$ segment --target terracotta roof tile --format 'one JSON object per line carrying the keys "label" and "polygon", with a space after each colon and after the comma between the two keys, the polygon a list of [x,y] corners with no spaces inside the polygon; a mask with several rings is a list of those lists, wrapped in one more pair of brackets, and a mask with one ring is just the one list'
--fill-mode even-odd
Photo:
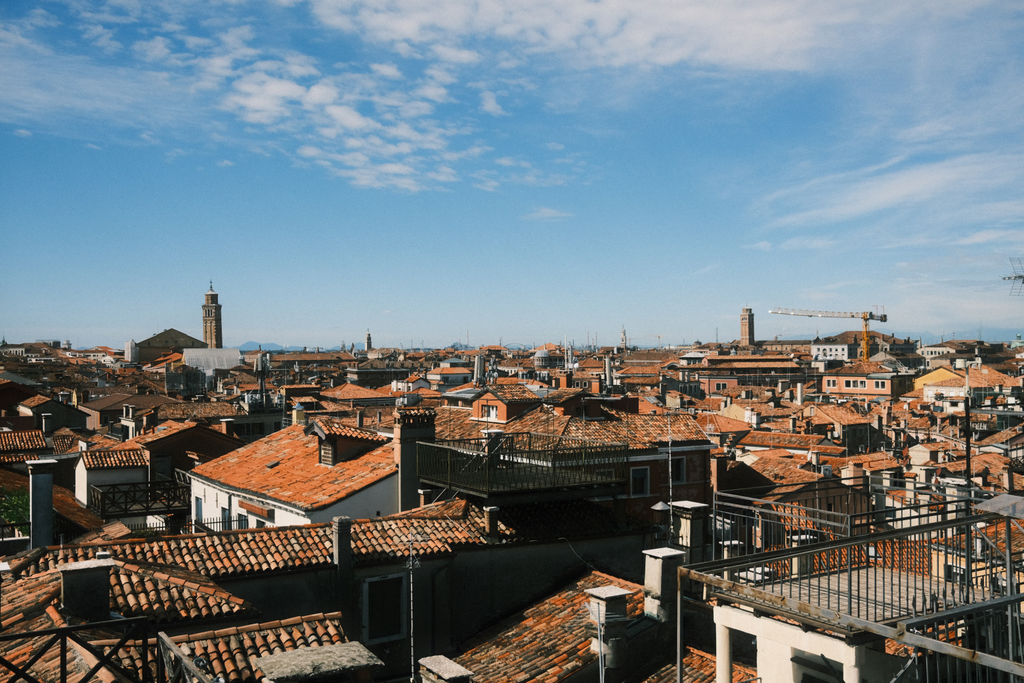
{"label": "terracotta roof tile", "polygon": [[41,430],[23,430],[19,431],[0,431],[0,453],[14,453],[19,451],[46,450],[48,446]]}
{"label": "terracotta roof tile", "polygon": [[[333,504],[349,495],[397,472],[392,446],[388,443],[357,457],[329,467],[319,464],[318,436],[305,434],[306,425],[293,425],[195,468],[192,476],[263,496],[306,510],[320,509]],[[379,437],[359,430],[360,437],[372,442],[380,441]]]}
{"label": "terracotta roof tile", "polygon": [[333,544],[330,524],[290,526],[165,537],[154,539],[123,539],[107,542],[34,549],[4,558],[16,575],[30,575],[46,571],[69,562],[95,558],[97,552],[106,551],[114,558],[130,562],[179,567],[212,579],[259,574],[330,565],[333,561]]}
{"label": "terracotta roof tile", "polygon": [[[504,621],[470,641],[466,652],[455,659],[458,664],[474,672],[474,681],[478,683],[525,683],[529,681],[563,680],[587,665],[596,661],[597,655],[591,652],[587,603],[590,597],[583,591],[610,585],[629,590],[627,615],[634,618],[643,614],[643,591],[641,586],[595,571],[559,592]],[[554,678],[547,678],[546,673],[558,670]]]}

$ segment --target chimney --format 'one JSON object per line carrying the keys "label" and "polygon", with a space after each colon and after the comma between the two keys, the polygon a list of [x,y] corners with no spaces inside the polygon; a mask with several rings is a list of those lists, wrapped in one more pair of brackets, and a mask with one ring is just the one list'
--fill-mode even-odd
{"label": "chimney", "polygon": [[293,425],[297,424],[306,425],[307,421],[304,410],[302,407],[301,403],[297,403],[295,407],[292,412],[292,423]]}
{"label": "chimney", "polygon": [[489,542],[497,542],[500,538],[500,533],[498,519],[498,515],[500,508],[496,506],[486,506],[483,508],[484,516],[485,533]]}
{"label": "chimney", "polygon": [[[96,559],[67,564],[60,567],[61,581],[61,597],[64,609],[76,617],[88,621],[106,621],[110,619],[111,571],[117,566],[114,560],[110,559],[108,553],[98,553]],[[100,558],[101,554],[107,557]]]}
{"label": "chimney", "polygon": [[626,665],[625,656],[626,627],[628,623],[627,610],[627,599],[631,592],[613,585],[584,590],[590,597],[588,608],[596,632],[591,641],[590,651],[597,653],[604,651],[606,669],[617,669]]}
{"label": "chimney", "polygon": [[134,419],[135,405],[125,404],[123,407],[123,417],[127,419]]}
{"label": "chimney", "polygon": [[677,568],[684,563],[685,552],[670,548],[657,548],[643,551],[645,556],[644,607],[645,616],[652,618],[659,622],[666,623],[674,622],[676,607]]}
{"label": "chimney", "polygon": [[41,416],[41,422],[42,432],[46,435],[50,435],[53,431],[54,425],[54,421],[52,413],[43,413]]}
{"label": "chimney", "polygon": [[220,420],[220,431],[229,436],[233,435],[234,430],[233,425],[234,420],[231,418],[224,418]]}
{"label": "chimney", "polygon": [[337,573],[337,581],[335,585],[339,587],[339,600],[343,623],[347,633],[356,633],[360,625],[353,619],[354,607],[352,588],[354,584],[353,575],[351,545],[351,528],[353,519],[345,516],[339,516],[332,519],[333,562]]}
{"label": "chimney", "polygon": [[46,547],[53,543],[54,527],[53,492],[53,474],[57,461],[53,459],[31,460],[26,463],[29,471],[30,481],[30,542],[32,548]]}
{"label": "chimney", "polygon": [[606,387],[611,387],[613,383],[612,368],[612,361],[610,355],[606,355],[604,365],[605,379],[605,383]]}
{"label": "chimney", "polygon": [[874,417],[874,426],[877,431],[882,431],[884,424],[883,416],[880,414],[876,414]]}
{"label": "chimney", "polygon": [[395,462],[399,469],[399,475],[396,479],[398,487],[398,497],[401,512],[417,507],[419,483],[417,472],[417,441],[432,442],[435,438],[435,425],[436,413],[431,409],[411,409],[409,410],[396,410],[394,414],[393,445]]}
{"label": "chimney", "polygon": [[845,466],[841,469],[841,475],[843,480],[850,486],[867,488],[867,478],[865,470],[861,464],[857,463],[853,463]]}
{"label": "chimney", "polygon": [[797,433],[797,420],[795,415],[791,415],[789,418],[789,429],[790,433]]}
{"label": "chimney", "polygon": [[421,680],[425,683],[472,683],[473,672],[461,666],[444,656],[438,655],[423,658],[419,660],[419,671]]}
{"label": "chimney", "polygon": [[802,404],[804,400],[804,387],[803,383],[798,381],[796,387],[796,404]]}
{"label": "chimney", "polygon": [[356,413],[356,428],[363,428],[364,424],[364,414],[362,409],[358,409]]}
{"label": "chimney", "polygon": [[723,457],[712,457],[711,462],[712,488],[715,493],[719,491],[727,472],[728,464],[729,460]]}

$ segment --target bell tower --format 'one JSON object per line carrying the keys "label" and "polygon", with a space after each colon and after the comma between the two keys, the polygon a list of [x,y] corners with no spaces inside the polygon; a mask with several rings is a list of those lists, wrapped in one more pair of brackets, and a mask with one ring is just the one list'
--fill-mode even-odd
{"label": "bell tower", "polygon": [[221,306],[218,302],[218,294],[213,290],[211,281],[209,290],[205,295],[205,301],[202,308],[203,312],[203,331],[204,341],[208,348],[223,348],[221,310]]}

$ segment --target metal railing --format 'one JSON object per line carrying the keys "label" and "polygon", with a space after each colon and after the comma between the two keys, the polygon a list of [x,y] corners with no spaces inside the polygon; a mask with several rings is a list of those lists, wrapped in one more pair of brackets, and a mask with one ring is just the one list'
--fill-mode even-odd
{"label": "metal railing", "polygon": [[[59,661],[59,683],[66,683],[70,678],[81,683],[95,679],[100,679],[99,672],[106,672],[108,678],[112,673],[135,683],[146,683],[162,681],[162,666],[156,677],[146,666],[140,672],[123,665],[119,653],[131,638],[140,639],[144,661],[149,658],[148,648],[150,627],[146,617],[129,618],[28,632],[0,633],[0,648],[9,651],[5,644],[15,641],[30,641],[18,651],[25,659],[18,664],[0,655],[0,672],[6,672],[13,675],[12,681],[23,680],[29,683],[53,683],[53,678],[40,679],[31,673],[33,666],[56,648]],[[69,650],[75,647],[83,649],[96,658],[96,663],[83,675],[70,671],[69,658],[76,656]],[[86,636],[94,636],[97,629],[107,629],[124,634],[108,648],[91,644]]]}
{"label": "metal railing", "polygon": [[974,680],[955,676],[943,679],[942,671],[961,672],[966,665],[946,659],[950,657],[972,663],[986,673],[975,680],[1007,680],[1010,675],[1022,676],[1019,605],[1024,597],[1019,593],[1024,573],[1024,529],[1015,521],[992,514],[980,514],[906,528],[833,540],[791,538],[793,547],[703,563],[679,569],[680,579],[689,579],[688,596],[698,599],[693,589],[703,583],[709,597],[719,598],[720,604],[737,603],[761,613],[783,616],[809,627],[821,628],[848,636],[865,632],[894,640],[919,653],[915,666],[932,673],[920,680]]}
{"label": "metal railing", "polygon": [[558,488],[620,484],[625,481],[626,445],[622,444],[531,433],[511,433],[471,439],[449,440],[417,444],[417,467],[420,480],[432,484],[484,495],[493,493],[546,490]]}
{"label": "metal railing", "polygon": [[162,480],[93,486],[89,486],[89,509],[104,519],[108,519],[155,514],[172,514],[186,512],[190,509],[190,487],[169,479]]}
{"label": "metal railing", "polygon": [[716,558],[730,557],[791,548],[795,538],[803,544],[850,538],[855,536],[922,525],[967,516],[970,503],[982,501],[981,492],[949,491],[944,487],[922,487],[917,490],[887,484],[881,476],[866,476],[847,478],[829,477],[803,484],[778,486],[766,492],[764,487],[753,491],[717,491],[715,495],[710,524]]}

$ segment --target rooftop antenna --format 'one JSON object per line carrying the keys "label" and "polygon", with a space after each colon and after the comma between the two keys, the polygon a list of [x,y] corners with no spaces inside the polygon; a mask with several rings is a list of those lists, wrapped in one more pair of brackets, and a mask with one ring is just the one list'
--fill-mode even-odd
{"label": "rooftop antenna", "polygon": [[1010,261],[1013,271],[1013,275],[1003,277],[1002,279],[1012,281],[1010,296],[1019,296],[1024,295],[1024,267],[1020,257],[1010,257]]}

